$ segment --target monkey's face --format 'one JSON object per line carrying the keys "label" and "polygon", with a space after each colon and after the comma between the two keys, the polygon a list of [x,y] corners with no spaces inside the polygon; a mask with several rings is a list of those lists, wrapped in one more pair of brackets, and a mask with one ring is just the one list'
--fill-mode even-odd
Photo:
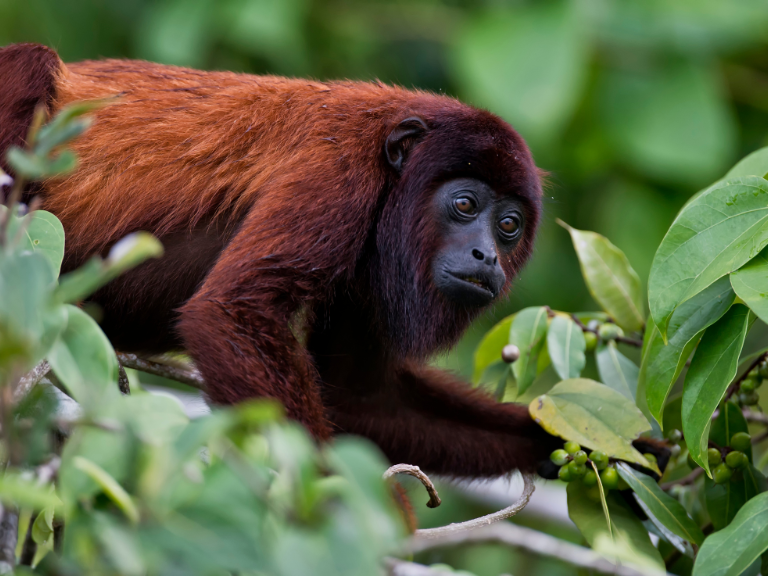
{"label": "monkey's face", "polygon": [[461,306],[480,307],[488,305],[502,292],[507,280],[500,260],[507,258],[524,234],[525,220],[520,202],[511,197],[498,197],[492,189],[480,180],[469,178],[458,178],[444,183],[436,191],[433,198],[433,213],[438,221],[437,229],[443,233],[432,263],[432,274],[437,289],[451,301]]}

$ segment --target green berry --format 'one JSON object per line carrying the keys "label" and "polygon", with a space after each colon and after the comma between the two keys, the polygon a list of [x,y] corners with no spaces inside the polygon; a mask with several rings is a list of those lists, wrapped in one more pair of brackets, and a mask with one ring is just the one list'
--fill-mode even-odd
{"label": "green berry", "polygon": [[557,450],[553,451],[550,457],[551,461],[555,464],[559,466],[564,466],[568,461],[568,453],[562,449]]}
{"label": "green berry", "polygon": [[739,400],[740,404],[747,406],[752,406],[758,404],[759,400],[759,395],[754,391],[750,392],[743,392],[739,394]]}
{"label": "green berry", "polygon": [[709,448],[707,452],[707,459],[710,466],[714,466],[720,463],[722,458],[720,451],[716,448]]}
{"label": "green berry", "polygon": [[643,456],[648,462],[653,464],[657,464],[657,458],[654,454],[650,453],[644,453]]}
{"label": "green berry", "polygon": [[764,361],[759,365],[758,370],[758,375],[762,378],[768,378],[768,362]]}
{"label": "green berry", "polygon": [[595,465],[598,470],[603,470],[608,466],[609,460],[607,455],[603,451],[595,450],[589,453],[589,458]]}
{"label": "green berry", "polygon": [[619,478],[615,468],[609,467],[600,472],[600,477],[604,490],[615,490],[618,486],[618,482]]}
{"label": "green berry", "polygon": [[586,495],[589,500],[593,502],[600,502],[601,498],[600,491],[599,487],[596,485],[591,487],[586,491]]}
{"label": "green berry", "polygon": [[591,352],[595,350],[598,342],[598,336],[592,332],[584,332],[584,336],[586,344],[586,352]]}
{"label": "green berry", "polygon": [[568,464],[568,466],[570,471],[570,475],[574,478],[579,478],[583,477],[586,473],[587,469],[585,464],[577,464],[574,460]]}
{"label": "green berry", "polygon": [[748,450],[751,446],[751,437],[748,433],[744,432],[739,432],[734,434],[731,438],[729,446],[734,450],[744,452]]}
{"label": "green berry", "polygon": [[747,378],[741,382],[740,387],[740,391],[745,392],[752,392],[756,389],[757,385],[757,380],[752,378]]}
{"label": "green berry", "polygon": [[623,331],[620,327],[615,324],[611,323],[603,323],[598,329],[598,334],[601,340],[613,340],[624,335]]}
{"label": "green berry", "polygon": [[619,476],[617,489],[621,491],[626,490],[628,490],[630,487],[626,482],[621,476]]}
{"label": "green berry", "polygon": [[573,441],[569,441],[565,443],[564,448],[565,449],[567,453],[572,455],[581,450],[581,448],[579,444]]}
{"label": "green berry", "polygon": [[573,461],[577,463],[578,464],[586,464],[588,459],[587,454],[584,450],[580,450],[573,454]]}
{"label": "green berry", "polygon": [[597,481],[597,474],[592,470],[588,470],[582,479],[583,485],[590,487],[596,485]]}
{"label": "green berry", "polygon": [[722,463],[712,470],[713,479],[716,484],[721,484],[725,483],[730,480],[733,474],[733,470],[729,468],[726,464]]}
{"label": "green berry", "polygon": [[669,441],[675,443],[679,443],[682,439],[682,433],[681,431],[677,429],[673,429],[668,435],[667,437]]}
{"label": "green berry", "polygon": [[695,462],[692,457],[690,453],[688,453],[687,457],[687,461],[688,465],[691,469],[695,469],[699,467],[698,463]]}
{"label": "green berry", "polygon": [[575,479],[571,475],[569,466],[567,465],[561,467],[558,473],[558,478],[565,482],[570,482]]}
{"label": "green berry", "polygon": [[748,459],[744,452],[738,451],[731,451],[726,455],[725,462],[728,467],[732,469],[736,470],[740,469],[746,465],[748,461]]}

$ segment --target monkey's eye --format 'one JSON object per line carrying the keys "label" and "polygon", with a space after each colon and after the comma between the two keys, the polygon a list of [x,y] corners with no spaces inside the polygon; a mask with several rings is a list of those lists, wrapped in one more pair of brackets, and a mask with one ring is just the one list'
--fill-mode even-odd
{"label": "monkey's eye", "polygon": [[454,205],[457,210],[461,213],[467,215],[474,215],[476,212],[476,206],[475,201],[468,197],[459,197],[454,200]]}
{"label": "monkey's eye", "polygon": [[518,234],[520,230],[520,226],[521,222],[519,217],[515,215],[511,215],[505,217],[500,220],[498,225],[502,235],[508,238],[514,238]]}

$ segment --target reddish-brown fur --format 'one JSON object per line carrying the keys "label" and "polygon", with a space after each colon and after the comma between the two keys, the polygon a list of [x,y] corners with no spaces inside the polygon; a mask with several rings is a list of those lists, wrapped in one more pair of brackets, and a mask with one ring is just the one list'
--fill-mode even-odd
{"label": "reddish-brown fur", "polygon": [[[52,75],[41,65],[34,80],[20,72],[42,48],[12,47],[0,51],[0,77],[4,86],[22,82],[24,95],[38,89],[40,101],[50,98],[45,86],[54,85],[52,111],[77,100],[115,97],[114,102],[97,112],[94,126],[74,144],[81,166],[75,175],[42,184],[43,206],[61,218],[67,234],[65,269],[71,269],[132,231],[149,229],[165,243],[165,258],[145,264],[101,290],[93,299],[104,307],[104,329],[119,349],[157,352],[180,347],[190,351],[205,378],[213,401],[226,404],[255,396],[274,396],[320,439],[340,431],[371,437],[391,460],[419,465],[427,470],[458,475],[492,476],[518,468],[531,471],[556,442],[531,420],[524,406],[498,403],[449,375],[422,365],[427,356],[454,343],[478,311],[448,303],[432,285],[429,264],[440,237],[428,200],[437,185],[449,178],[469,176],[483,180],[499,194],[519,197],[528,223],[524,237],[502,264],[509,282],[530,255],[542,193],[536,169],[524,141],[501,119],[444,96],[370,83],[309,81],[182,69],[143,62],[113,60],[56,65]],[[404,118],[421,117],[429,130],[407,144],[407,155],[401,175],[387,163],[383,149],[387,136]],[[0,118],[11,116],[13,131],[25,120],[6,97],[0,101]],[[0,144],[19,141],[0,124]]]}

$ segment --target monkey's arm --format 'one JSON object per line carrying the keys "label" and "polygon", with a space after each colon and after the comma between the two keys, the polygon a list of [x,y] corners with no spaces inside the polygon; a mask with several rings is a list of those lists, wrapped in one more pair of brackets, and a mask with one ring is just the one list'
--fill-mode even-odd
{"label": "monkey's arm", "polygon": [[396,381],[368,397],[355,396],[350,390],[326,391],[328,416],[337,431],[362,435],[374,441],[392,462],[417,465],[429,472],[461,476],[486,477],[502,475],[513,470],[535,471],[554,449],[561,446],[563,441],[548,434],[530,418],[527,406],[516,404],[500,404],[479,390],[473,390],[465,383],[442,371],[425,367],[408,366],[398,370]]}

